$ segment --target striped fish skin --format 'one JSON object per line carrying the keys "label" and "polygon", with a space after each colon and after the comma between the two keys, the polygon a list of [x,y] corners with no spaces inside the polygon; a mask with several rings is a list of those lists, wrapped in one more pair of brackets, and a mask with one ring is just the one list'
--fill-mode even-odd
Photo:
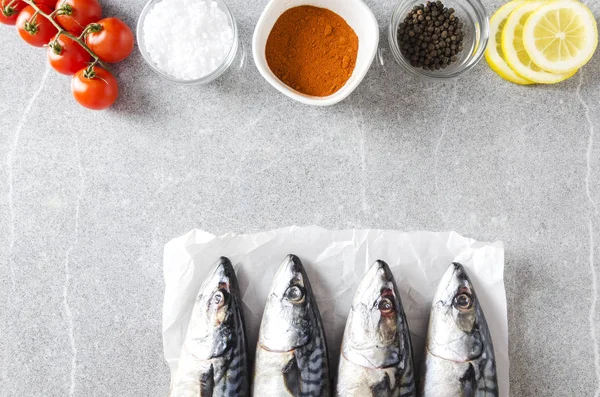
{"label": "striped fish skin", "polygon": [[416,397],[416,390],[412,350],[409,330],[402,304],[394,278],[387,264],[382,261],[376,261],[367,272],[359,285],[354,297],[343,337],[335,396],[344,397]]}
{"label": "striped fish skin", "polygon": [[331,393],[330,386],[329,367],[326,342],[321,317],[305,270],[299,258],[293,255],[288,255],[279,268],[274,278],[264,311],[259,333],[256,355],[253,386],[253,396],[260,397],[329,397]]}
{"label": "striped fish skin", "polygon": [[441,280],[433,301],[426,346],[425,357],[419,393],[420,397],[498,397],[498,388],[494,350],[486,319],[472,284],[463,266],[454,262],[448,269]]}
{"label": "striped fish skin", "polygon": [[227,258],[221,257],[213,267],[204,281],[196,299],[179,363],[174,379],[170,397],[249,397],[249,374],[247,358],[247,347],[239,287],[232,264]]}

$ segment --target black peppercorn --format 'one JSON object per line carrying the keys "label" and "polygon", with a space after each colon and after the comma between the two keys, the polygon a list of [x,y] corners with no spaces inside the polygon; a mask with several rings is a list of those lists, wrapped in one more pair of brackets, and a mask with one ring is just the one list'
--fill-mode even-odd
{"label": "black peppercorn", "polygon": [[412,66],[419,67],[429,70],[438,70],[447,68],[450,64],[458,61],[458,55],[463,49],[464,34],[462,29],[464,26],[453,8],[446,8],[441,1],[427,1],[427,3],[416,6],[410,11],[403,22],[399,25],[397,35],[398,40],[402,54],[409,60]]}

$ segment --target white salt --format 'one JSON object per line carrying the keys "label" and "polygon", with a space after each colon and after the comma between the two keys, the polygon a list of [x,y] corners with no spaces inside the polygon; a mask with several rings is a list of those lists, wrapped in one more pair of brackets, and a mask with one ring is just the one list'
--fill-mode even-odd
{"label": "white salt", "polygon": [[222,63],[232,47],[233,39],[233,31],[229,23],[227,14],[219,8],[215,1],[192,0],[161,0],[150,10],[145,18],[143,31],[145,47],[151,59],[159,69],[173,77],[184,80],[194,80],[205,76],[216,70]]}

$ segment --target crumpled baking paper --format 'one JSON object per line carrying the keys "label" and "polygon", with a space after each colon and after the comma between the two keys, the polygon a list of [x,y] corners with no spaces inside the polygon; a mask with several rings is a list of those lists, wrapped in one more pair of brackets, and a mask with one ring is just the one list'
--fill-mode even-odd
{"label": "crumpled baking paper", "polygon": [[475,286],[490,328],[496,354],[500,397],[509,396],[507,306],[503,281],[504,255],[503,244],[478,242],[461,236],[454,232],[444,233],[371,230],[354,230],[332,231],[315,226],[305,227],[289,227],[262,233],[242,235],[228,234],[218,237],[197,229],[167,243],[164,253],[164,274],[166,286],[163,310],[163,330],[164,354],[173,375],[176,369],[194,302],[201,284],[207,272],[220,256],[227,256],[235,266],[243,299],[250,356],[253,357],[262,313],[270,285],[277,268],[287,254],[293,253],[299,256],[306,268],[322,317],[328,342],[332,370],[336,370],[341,340],[354,292],[363,274],[375,260],[380,259],[388,263],[396,279],[411,332],[415,361],[418,369],[422,358],[432,298],[440,279],[451,262],[456,261],[464,265]]}

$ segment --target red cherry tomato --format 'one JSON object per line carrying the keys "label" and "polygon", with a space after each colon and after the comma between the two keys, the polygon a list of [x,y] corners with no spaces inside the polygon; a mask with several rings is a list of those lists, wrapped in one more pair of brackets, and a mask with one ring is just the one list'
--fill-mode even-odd
{"label": "red cherry tomato", "polygon": [[87,64],[91,61],[91,55],[78,43],[67,36],[61,35],[57,41],[54,37],[50,42],[47,51],[48,60],[53,69],[62,74],[69,75],[73,75],[83,68],[86,68]]}
{"label": "red cherry tomato", "polygon": [[4,2],[4,7],[0,2],[0,23],[8,25],[15,25],[17,20],[18,15],[23,8],[27,5],[21,0],[19,0],[15,3],[9,6],[12,1],[6,0]]}
{"label": "red cherry tomato", "polygon": [[78,35],[80,35],[88,24],[99,21],[102,17],[102,8],[98,0],[59,0],[56,4],[56,9],[60,10],[57,14],[56,19],[59,24],[68,31]]}
{"label": "red cherry tomato", "polygon": [[34,3],[39,6],[42,5],[47,7],[53,10],[56,4],[56,1],[54,0],[34,0]]}
{"label": "red cherry tomato", "polygon": [[71,86],[72,93],[77,102],[84,107],[94,110],[102,110],[108,108],[116,101],[118,94],[118,83],[114,76],[108,71],[100,67],[94,66],[91,74],[88,68],[81,70],[74,75],[72,79]]}
{"label": "red cherry tomato", "polygon": [[[56,27],[46,18],[40,15],[33,17],[36,11],[32,6],[28,6],[19,13],[16,24],[19,35],[28,43],[33,46],[42,47],[47,44],[57,32]],[[49,14],[53,11],[46,6],[40,5],[39,8],[45,13]]]}
{"label": "red cherry tomato", "polygon": [[91,50],[97,54],[102,61],[113,63],[119,62],[127,58],[131,53],[134,47],[134,37],[132,31],[124,22],[117,18],[106,18],[101,20],[96,24],[90,25],[91,31],[86,36],[86,41]]}

